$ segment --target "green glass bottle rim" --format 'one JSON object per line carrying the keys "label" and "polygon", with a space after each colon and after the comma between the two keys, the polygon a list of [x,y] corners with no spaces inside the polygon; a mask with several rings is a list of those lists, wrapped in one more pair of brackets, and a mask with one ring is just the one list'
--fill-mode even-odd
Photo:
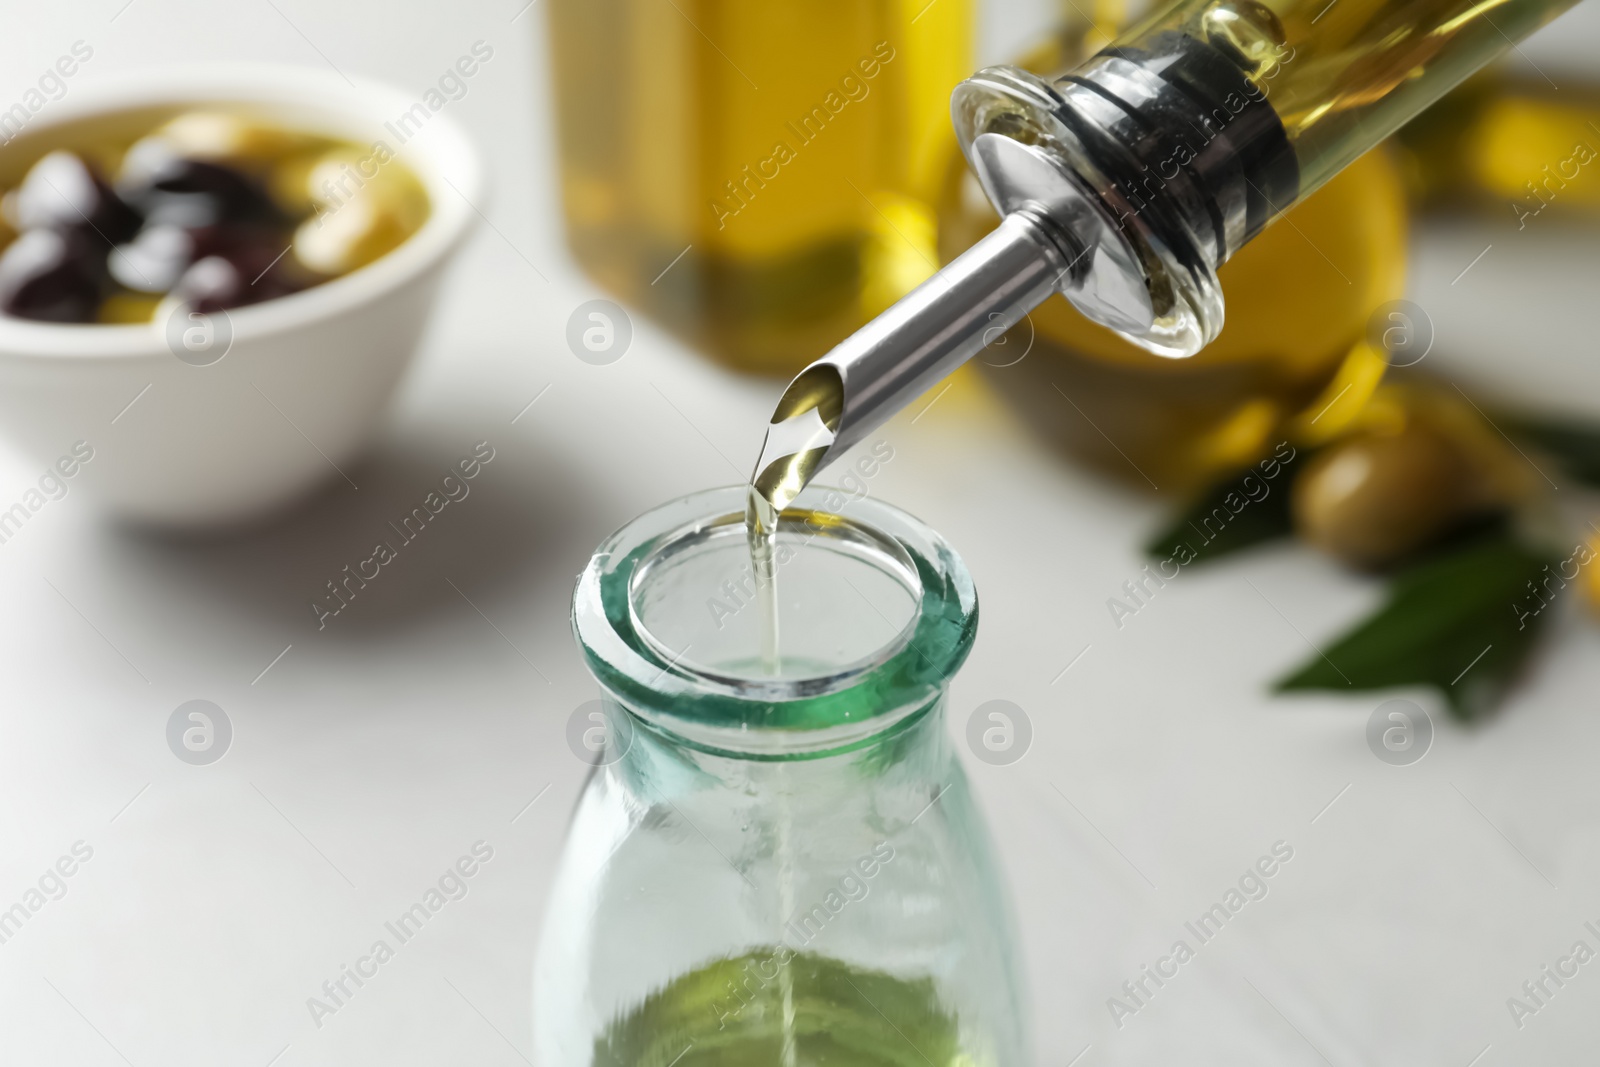
{"label": "green glass bottle rim", "polygon": [[[589,668],[608,695],[646,725],[694,747],[748,757],[786,759],[840,751],[865,744],[933,706],[970,651],[976,633],[978,605],[972,578],[951,545],[925,524],[894,506],[827,487],[809,487],[784,514],[780,530],[803,526],[807,537],[833,539],[828,546],[866,562],[905,587],[916,600],[908,625],[868,657],[811,674],[753,677],[709,669],[657,641],[643,626],[637,604],[641,586],[688,548],[708,538],[741,534],[745,486],[707,490],[664,504],[634,519],[603,541],[578,579],[573,600],[573,631]],[[867,610],[861,605],[841,605],[841,610]]]}

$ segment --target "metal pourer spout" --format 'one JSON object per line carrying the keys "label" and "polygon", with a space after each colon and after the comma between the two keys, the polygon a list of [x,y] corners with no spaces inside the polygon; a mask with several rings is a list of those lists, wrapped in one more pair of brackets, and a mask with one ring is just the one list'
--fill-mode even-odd
{"label": "metal pourer spout", "polygon": [[769,525],[816,473],[1005,332],[1055,292],[1079,293],[1091,278],[1097,248],[1081,244],[1077,233],[1059,222],[1072,215],[1029,203],[1007,214],[996,229],[798,375],[788,386],[774,413],[751,482],[754,500],[765,502],[752,513]]}
{"label": "metal pourer spout", "polygon": [[803,372],[818,377],[830,370],[837,376],[839,407],[832,441],[819,466],[861,441],[864,437],[1015,324],[1058,289],[1062,279],[1070,276],[1077,253],[1066,243],[1070,237],[1033,212],[1023,211],[1007,216],[995,230]]}
{"label": "metal pourer spout", "polygon": [[780,511],[816,473],[997,338],[1057,291],[1098,321],[1123,331],[1148,331],[1156,318],[1143,263],[1107,213],[1053,154],[1001,134],[984,133],[968,144],[968,156],[993,203],[1005,210],[997,228],[796,377],[777,406],[751,485]]}

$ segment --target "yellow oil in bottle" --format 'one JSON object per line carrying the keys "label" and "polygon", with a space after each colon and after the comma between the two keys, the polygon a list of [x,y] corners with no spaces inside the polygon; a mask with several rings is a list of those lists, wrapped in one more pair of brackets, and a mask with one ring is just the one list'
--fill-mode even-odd
{"label": "yellow oil in bottle", "polygon": [[[1227,321],[1216,341],[1186,360],[1158,358],[1084,318],[1065,301],[1053,297],[975,361],[985,366],[987,380],[1042,434],[1111,474],[1164,491],[1192,489],[1253,460],[1282,440],[1323,441],[1337,433],[1359,412],[1382,377],[1386,361],[1366,340],[1368,319],[1378,306],[1403,294],[1407,229],[1406,204],[1398,166],[1381,150],[1360,159],[1254,239],[1218,271],[1227,299]],[[940,212],[941,253],[948,261],[994,227],[998,220],[960,158],[952,160]],[[1017,63],[1040,74],[1072,67],[1083,35],[1063,32]]]}
{"label": "yellow oil in bottle", "polygon": [[1241,61],[1278,116],[1298,162],[1300,198],[1305,197],[1500,53],[1574,4],[1577,0],[1190,0],[1158,11],[1129,30],[1118,43],[1133,44],[1170,29],[1203,39]]}
{"label": "yellow oil in bottle", "polygon": [[763,0],[552,0],[549,10],[563,197],[570,245],[581,264],[602,285],[730,366],[769,373],[793,374],[931,274],[937,266],[933,203],[953,141],[948,115],[949,92],[971,69],[972,0]]}
{"label": "yellow oil in bottle", "polygon": [[[796,954],[786,948],[772,948],[710,963],[678,978],[611,1023],[593,1050],[595,1067],[668,1067],[749,1067],[785,1063],[787,1047],[797,1067],[983,1067],[961,1049],[957,1019],[940,1005],[931,980],[903,979],[811,953]],[[791,999],[786,1010],[778,980],[788,974]]]}

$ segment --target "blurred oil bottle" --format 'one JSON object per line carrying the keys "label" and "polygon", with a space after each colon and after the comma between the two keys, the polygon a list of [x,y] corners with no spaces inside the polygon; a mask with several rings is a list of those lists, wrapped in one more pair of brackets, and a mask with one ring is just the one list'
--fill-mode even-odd
{"label": "blurred oil bottle", "polygon": [[[1347,427],[1370,398],[1387,366],[1382,351],[1367,342],[1369,319],[1380,306],[1403,295],[1408,222],[1404,185],[1394,156],[1381,149],[1369,153],[1296,206],[1218,271],[1227,300],[1227,320],[1217,340],[1189,359],[1165,360],[1082,318],[1065,300],[1051,298],[975,361],[985,365],[989,380],[1038,431],[1111,474],[1167,491],[1192,490],[1257,459],[1280,442],[1322,443]],[[1066,0],[1058,32],[1014,63],[1042,75],[1069,69],[1100,47],[1122,27],[1119,0],[1102,0],[1088,13]],[[939,250],[947,262],[992,229],[998,220],[959,153],[950,163],[940,203]]]}
{"label": "blurred oil bottle", "polygon": [[1406,181],[1419,205],[1430,208],[1460,208],[1507,212],[1520,229],[1545,212],[1600,219],[1600,99],[1600,86],[1576,84],[1564,75],[1560,91],[1537,76],[1518,76],[1497,65],[1475,75],[1402,130],[1397,140],[1404,150]]}
{"label": "blurred oil bottle", "polygon": [[563,198],[570,245],[583,267],[600,284],[730,366],[773,374],[795,373],[931,274],[937,266],[934,204],[954,142],[948,115],[950,90],[972,70],[973,0],[553,0],[549,3]]}

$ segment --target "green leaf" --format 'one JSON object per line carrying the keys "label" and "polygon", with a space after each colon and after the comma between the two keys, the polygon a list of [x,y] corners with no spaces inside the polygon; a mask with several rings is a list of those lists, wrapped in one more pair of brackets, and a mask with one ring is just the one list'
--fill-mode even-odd
{"label": "green leaf", "polygon": [[1185,562],[1211,560],[1263,542],[1291,536],[1293,530],[1290,509],[1290,486],[1297,465],[1304,460],[1304,453],[1292,455],[1286,463],[1268,459],[1257,467],[1245,468],[1219,481],[1198,496],[1163,531],[1148,542],[1144,550],[1151,558],[1189,557]]}
{"label": "green leaf", "polygon": [[1594,486],[1600,486],[1600,427],[1570,420],[1546,419],[1515,419],[1508,422],[1513,434],[1530,442],[1559,461],[1563,469],[1582,482]]}
{"label": "green leaf", "polygon": [[1464,722],[1492,710],[1535,646],[1536,636],[1551,613],[1543,609],[1552,595],[1541,587],[1542,599],[1535,597],[1528,585],[1554,575],[1555,558],[1523,546],[1503,525],[1480,536],[1453,545],[1393,575],[1387,602],[1373,615],[1275,685],[1278,691],[1317,690],[1352,691],[1430,684],[1444,696],[1453,715]]}

